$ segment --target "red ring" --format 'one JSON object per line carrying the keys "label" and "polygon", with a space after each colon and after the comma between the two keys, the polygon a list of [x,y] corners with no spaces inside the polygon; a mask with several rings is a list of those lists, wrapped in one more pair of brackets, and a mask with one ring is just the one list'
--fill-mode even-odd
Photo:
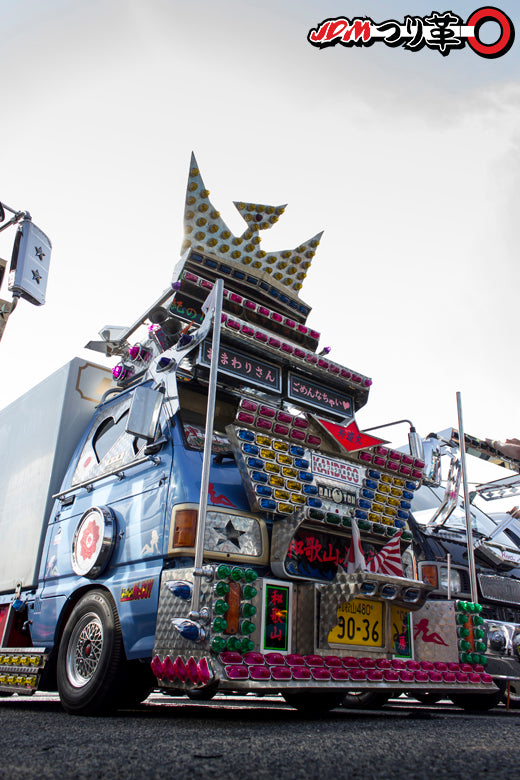
{"label": "red ring", "polygon": [[497,8],[493,7],[483,7],[474,12],[468,19],[466,23],[467,27],[477,27],[477,31],[486,21],[496,21],[500,26],[501,30],[501,34],[498,40],[492,44],[484,44],[475,36],[468,36],[468,43],[473,50],[481,56],[488,58],[495,58],[501,56],[509,51],[513,44],[515,36],[514,27],[510,18],[503,12]]}

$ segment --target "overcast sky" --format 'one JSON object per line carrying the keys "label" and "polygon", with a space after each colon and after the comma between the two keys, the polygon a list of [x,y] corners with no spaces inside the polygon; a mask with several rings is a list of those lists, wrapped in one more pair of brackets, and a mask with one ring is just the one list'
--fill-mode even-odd
{"label": "overcast sky", "polygon": [[[323,334],[321,346],[331,345],[333,360],[374,378],[368,405],[357,415],[360,428],[403,417],[412,419],[422,434],[456,424],[456,390],[462,393],[466,433],[486,437],[520,436],[520,414],[517,401],[520,274],[518,267],[520,100],[520,8],[511,0],[496,4],[514,20],[518,39],[508,54],[495,60],[479,57],[468,47],[444,57],[434,50],[412,52],[386,46],[314,48],[306,40],[308,31],[326,18],[370,16],[375,22],[446,11],[445,3],[344,0],[281,2],[146,0],[0,0],[1,104],[0,201],[27,211],[52,240],[53,252],[45,307],[19,302],[0,343],[0,408],[76,355],[97,361],[100,355],[82,349],[105,324],[128,325],[167,287],[182,243],[183,208],[190,153],[194,150],[211,200],[234,232],[244,229],[233,200],[289,205],[282,219],[262,238],[265,250],[291,248],[323,229],[325,233],[300,296],[313,308],[308,322]],[[0,255],[9,261],[15,229],[0,232]],[[452,2],[448,7],[465,21],[480,3]],[[0,297],[10,300],[5,279]]]}

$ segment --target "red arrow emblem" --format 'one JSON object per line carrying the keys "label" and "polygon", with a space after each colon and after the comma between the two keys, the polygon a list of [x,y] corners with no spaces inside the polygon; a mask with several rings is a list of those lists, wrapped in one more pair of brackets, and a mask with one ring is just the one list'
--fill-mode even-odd
{"label": "red arrow emblem", "polygon": [[354,419],[346,428],[333,422],[325,420],[316,417],[314,418],[347,452],[352,452],[387,443],[385,440],[366,434],[360,431]]}

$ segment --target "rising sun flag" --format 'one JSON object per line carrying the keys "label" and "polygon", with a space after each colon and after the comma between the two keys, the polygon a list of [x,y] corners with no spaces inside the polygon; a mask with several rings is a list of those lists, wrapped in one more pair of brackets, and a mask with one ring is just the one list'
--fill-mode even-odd
{"label": "rising sun flag", "polygon": [[370,561],[366,561],[362,547],[358,525],[356,520],[353,517],[351,522],[352,534],[352,538],[347,561],[347,573],[353,573],[359,571],[366,571],[393,576],[404,576],[401,559],[400,550],[400,539],[403,531],[399,531]]}

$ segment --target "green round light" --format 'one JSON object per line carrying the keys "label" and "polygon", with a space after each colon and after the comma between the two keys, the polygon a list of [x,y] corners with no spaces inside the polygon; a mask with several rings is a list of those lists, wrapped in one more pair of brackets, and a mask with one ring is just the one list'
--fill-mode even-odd
{"label": "green round light", "polygon": [[227,644],[225,639],[221,637],[214,637],[211,643],[211,648],[213,652],[218,653],[223,652],[226,648]]}
{"label": "green round light", "polygon": [[241,646],[241,640],[236,636],[232,636],[228,638],[227,643],[227,649],[233,651],[239,651],[242,649]]}
{"label": "green round light", "polygon": [[225,579],[230,576],[231,572],[231,568],[230,566],[225,564],[222,564],[218,566],[216,573],[218,578],[221,579]]}
{"label": "green round light", "polygon": [[249,603],[245,603],[242,607],[242,615],[247,618],[253,617],[256,613],[257,612],[257,608],[253,605]]}
{"label": "green round light", "polygon": [[213,622],[213,630],[218,633],[225,631],[228,625],[226,619],[222,617],[217,617]]}
{"label": "green round light", "polygon": [[226,595],[229,592],[230,588],[229,584],[228,584],[222,580],[220,580],[215,586],[215,592],[217,596],[222,597]]}

